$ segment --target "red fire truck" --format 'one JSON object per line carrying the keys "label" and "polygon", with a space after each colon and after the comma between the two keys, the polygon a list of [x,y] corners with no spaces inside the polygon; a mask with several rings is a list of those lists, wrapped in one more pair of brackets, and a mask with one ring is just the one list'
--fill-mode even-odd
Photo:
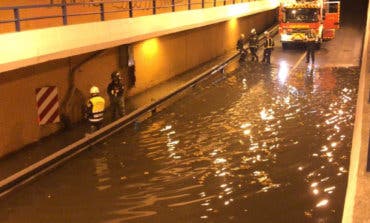
{"label": "red fire truck", "polygon": [[340,1],[307,0],[282,0],[279,9],[279,33],[281,37],[282,46],[284,50],[290,43],[295,43],[304,42],[307,37],[307,35],[310,31],[314,33],[317,45],[319,48],[323,40],[329,40],[335,38],[335,30],[339,28],[340,10]]}

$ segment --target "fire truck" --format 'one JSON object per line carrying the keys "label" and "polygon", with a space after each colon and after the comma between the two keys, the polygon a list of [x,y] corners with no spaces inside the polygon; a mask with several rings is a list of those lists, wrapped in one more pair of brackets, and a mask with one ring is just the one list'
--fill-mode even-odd
{"label": "fire truck", "polygon": [[279,32],[283,49],[285,49],[291,44],[300,42],[304,43],[307,38],[307,34],[310,32],[314,34],[317,47],[320,48],[322,41],[333,39],[335,36],[335,30],[339,29],[340,11],[340,1],[308,0],[282,0],[279,9]]}

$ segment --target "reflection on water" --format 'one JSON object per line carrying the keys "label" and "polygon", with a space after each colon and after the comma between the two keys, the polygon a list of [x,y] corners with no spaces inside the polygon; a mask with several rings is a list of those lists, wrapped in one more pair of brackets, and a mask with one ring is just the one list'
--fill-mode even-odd
{"label": "reflection on water", "polygon": [[[344,200],[350,151],[359,69],[339,69],[299,68],[290,74],[284,64],[279,67],[245,67],[232,72],[223,81],[207,80],[204,85],[197,88],[151,119],[141,123],[138,130],[130,129],[116,135],[103,144],[68,164],[69,168],[62,169],[41,180],[40,185],[31,185],[12,197],[14,206],[6,209],[1,202],[0,214],[7,217],[1,220],[24,220],[21,213],[28,213],[35,210],[28,205],[38,203],[43,211],[52,205],[58,208],[68,206],[64,214],[48,209],[47,217],[34,219],[51,219],[55,222],[126,222],[340,222]],[[48,188],[31,199],[24,199],[24,193],[34,193],[39,188]],[[53,181],[61,181],[69,186],[47,186]],[[53,194],[53,199],[45,199],[44,194]],[[22,201],[26,204],[18,206]]]}
{"label": "reflection on water", "polygon": [[[340,219],[343,203],[352,128],[357,81],[357,70],[302,69],[290,74],[283,67],[273,68],[271,76],[250,77],[241,72],[236,76],[229,77],[223,86],[208,90],[207,95],[195,95],[196,101],[181,101],[169,109],[170,119],[163,114],[144,127],[139,134],[142,149],[148,150],[148,157],[153,160],[161,160],[161,164],[166,168],[156,172],[167,177],[159,184],[176,182],[180,186],[199,185],[196,191],[187,191],[181,201],[173,200],[167,203],[168,207],[183,207],[200,214],[192,216],[188,221],[203,221],[200,219],[210,219],[216,222],[220,219],[239,221],[249,218],[257,222],[282,222],[290,218],[288,212],[297,222],[310,221],[334,221]],[[160,136],[152,126],[163,125]],[[166,138],[167,150],[163,149],[160,138]],[[209,110],[213,103],[222,104],[215,109]],[[166,219],[165,214],[157,213],[159,219]],[[272,201],[283,205],[275,206]]]}
{"label": "reflection on water", "polygon": [[[137,222],[149,222],[152,218],[170,222],[178,218],[186,222],[218,222],[229,221],[242,222],[247,219],[253,222],[340,222],[346,183],[347,171],[356,92],[358,69],[320,69],[315,68],[299,69],[290,74],[287,65],[282,65],[266,72],[265,68],[257,68],[257,74],[253,76],[249,75],[247,70],[239,70],[224,82],[210,88],[197,91],[176,103],[164,113],[143,125],[141,131],[137,133],[140,151],[157,167],[148,180],[149,184],[139,193],[162,195],[155,198],[155,202],[146,205],[145,210],[155,211],[156,215],[148,219],[135,212]],[[123,218],[133,212],[121,212]]]}

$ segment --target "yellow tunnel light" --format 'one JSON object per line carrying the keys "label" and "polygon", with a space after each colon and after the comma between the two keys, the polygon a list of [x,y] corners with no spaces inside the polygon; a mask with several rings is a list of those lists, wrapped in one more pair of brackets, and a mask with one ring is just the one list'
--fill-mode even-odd
{"label": "yellow tunnel light", "polygon": [[159,43],[158,38],[153,38],[144,41],[142,47],[142,53],[145,55],[150,57],[156,55],[158,51],[158,47]]}
{"label": "yellow tunnel light", "polygon": [[237,18],[231,18],[233,19],[229,20],[228,25],[230,29],[235,30],[237,27]]}

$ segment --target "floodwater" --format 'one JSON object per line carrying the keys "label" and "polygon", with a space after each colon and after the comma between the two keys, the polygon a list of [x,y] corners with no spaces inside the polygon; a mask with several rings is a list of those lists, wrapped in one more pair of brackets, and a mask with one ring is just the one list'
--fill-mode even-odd
{"label": "floodwater", "polygon": [[302,65],[293,71],[283,62],[270,68],[259,65],[250,64],[211,78],[187,92],[166,108],[149,119],[122,131],[98,145],[69,161],[59,168],[0,200],[0,222],[90,222],[135,222],[140,223],[237,222],[299,223],[306,222],[341,222],[348,171],[359,74],[359,68],[308,68]]}

